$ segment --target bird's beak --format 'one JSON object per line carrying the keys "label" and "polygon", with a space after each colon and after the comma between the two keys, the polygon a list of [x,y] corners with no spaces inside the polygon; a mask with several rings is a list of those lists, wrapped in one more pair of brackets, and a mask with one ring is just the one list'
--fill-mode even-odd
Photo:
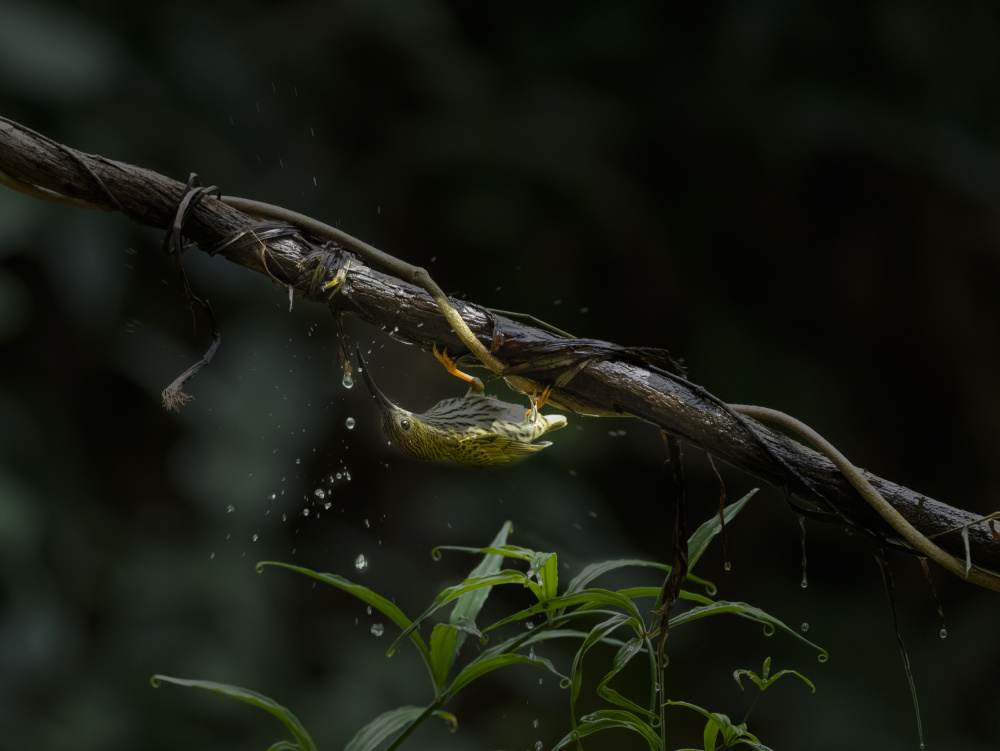
{"label": "bird's beak", "polygon": [[356,352],[362,375],[370,392],[373,396],[381,409],[394,409],[395,405],[387,398],[375,384],[369,373],[369,369],[361,353],[360,347],[356,347]]}

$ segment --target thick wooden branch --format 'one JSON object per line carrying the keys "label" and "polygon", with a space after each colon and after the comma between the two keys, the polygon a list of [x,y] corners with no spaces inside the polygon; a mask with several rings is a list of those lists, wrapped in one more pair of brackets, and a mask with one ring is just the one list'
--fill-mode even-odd
{"label": "thick wooden branch", "polygon": [[[816,518],[895,538],[894,533],[868,505],[827,458],[752,419],[736,415],[711,394],[651,360],[641,351],[588,340],[568,340],[541,329],[519,323],[472,304],[451,300],[476,337],[515,373],[540,383],[556,382],[555,402],[583,413],[632,415],[653,424],[768,483],[785,490],[796,507]],[[268,276],[308,300],[319,301],[391,331],[394,335],[429,349],[436,342],[455,354],[466,351],[432,298],[420,288],[355,262],[344,275],[343,254],[335,264],[324,264],[332,256],[317,253],[317,243],[301,233],[269,238],[256,219],[206,196],[193,208],[184,233],[205,250],[216,249],[229,260]],[[97,156],[82,154],[0,117],[0,171],[7,185],[43,198],[47,191],[110,211],[119,210],[140,223],[165,230],[170,226],[185,189],[184,184],[149,170]],[[898,485],[868,474],[868,478],[892,506],[925,535],[958,558],[965,558],[965,543],[956,528],[975,522],[976,515],[931,499]],[[973,564],[1000,572],[1000,524],[993,520],[969,526],[969,549]],[[562,357],[563,367],[546,367],[540,362],[553,360],[553,352]],[[322,287],[342,272],[331,292]]]}

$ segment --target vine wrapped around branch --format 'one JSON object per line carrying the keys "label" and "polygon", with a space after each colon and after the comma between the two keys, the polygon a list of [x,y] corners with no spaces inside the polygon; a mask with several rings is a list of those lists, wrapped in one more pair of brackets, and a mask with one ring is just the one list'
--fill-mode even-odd
{"label": "vine wrapped around branch", "polygon": [[[294,226],[275,225],[275,219],[303,217],[279,208],[277,215],[254,210],[265,205],[238,199],[206,198],[191,210],[183,232],[204,250],[265,275],[301,297],[394,330],[395,335],[430,350],[434,342],[455,354],[466,352],[517,389],[528,390],[540,383],[554,386],[551,402],[583,414],[635,416],[785,491],[795,510],[823,521],[845,525],[879,537],[912,552],[911,544],[868,503],[830,459],[767,427],[685,379],[662,350],[626,347],[583,339],[568,339],[545,329],[520,323],[480,306],[447,298],[423,269],[406,264],[348,236],[333,237],[320,231],[325,225],[293,221]],[[0,182],[27,194],[77,207],[119,211],[145,225],[167,230],[185,191],[184,184],[150,170],[77,151],[0,117]],[[949,557],[970,563],[982,569],[1000,571],[1000,523],[931,499],[863,471],[864,480],[924,539],[932,538]],[[350,259],[346,248],[389,270],[388,275]],[[997,577],[979,571],[988,587]],[[235,206],[272,220],[265,223]]]}

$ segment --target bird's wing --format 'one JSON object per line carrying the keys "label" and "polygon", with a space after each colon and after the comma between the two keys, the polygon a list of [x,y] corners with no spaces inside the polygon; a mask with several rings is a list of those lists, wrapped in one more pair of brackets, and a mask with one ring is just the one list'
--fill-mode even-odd
{"label": "bird's wing", "polygon": [[526,457],[549,446],[552,442],[544,442],[535,444],[518,441],[495,434],[490,434],[467,438],[460,441],[460,453],[465,457],[466,463],[481,466],[489,466],[509,464]]}
{"label": "bird's wing", "polygon": [[[440,401],[424,413],[421,417],[425,422],[441,427],[450,427],[458,430],[468,426],[487,428],[497,419],[509,419],[510,414],[516,414],[519,408],[492,397],[471,394],[460,398],[451,398]],[[523,420],[524,414],[522,410],[518,421]]]}

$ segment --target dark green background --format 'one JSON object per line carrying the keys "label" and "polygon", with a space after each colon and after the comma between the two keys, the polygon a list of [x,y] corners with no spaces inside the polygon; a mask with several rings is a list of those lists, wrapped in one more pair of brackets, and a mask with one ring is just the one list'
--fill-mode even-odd
{"label": "dark green background", "polygon": [[[863,467],[936,498],[982,514],[1000,507],[995,477],[1000,416],[997,282],[1000,269],[1000,8],[993,3],[869,2],[614,3],[374,2],[64,4],[0,0],[0,112],[72,147],[187,178],[312,214],[431,271],[442,287],[492,307],[529,312],[578,335],[667,348],[688,362],[692,378],[726,400],[777,407],[814,425]],[[359,726],[387,708],[430,701],[423,669],[410,651],[384,659],[393,628],[375,638],[364,605],[281,570],[254,573],[255,561],[272,558],[356,577],[415,615],[475,562],[456,552],[431,562],[434,544],[484,544],[511,518],[515,543],[557,552],[566,579],[595,559],[668,556],[669,513],[657,430],[634,421],[572,418],[551,449],[518,467],[484,474],[413,462],[386,447],[365,391],[341,387],[329,313],[303,304],[289,314],[286,292],[247,271],[192,250],[184,258],[196,290],[213,301],[225,339],[214,364],[189,385],[195,400],[176,415],[159,408],[159,392],[207,346],[205,322],[193,334],[174,268],[160,250],[161,235],[116,216],[51,206],[3,189],[0,215],[0,746],[45,749],[264,749],[283,732],[269,715],[209,694],[147,684],[153,672],[239,684],[273,696],[297,712],[323,749],[340,748]],[[789,678],[759,700],[750,724],[767,744],[780,749],[917,748],[912,708],[870,542],[809,523],[809,589],[800,588],[798,526],[777,492],[767,489],[730,529],[731,573],[713,548],[699,571],[720,583],[720,597],[748,601],[797,626],[832,653],[824,666],[803,646],[737,619],[689,625],[670,634],[667,694],[741,719],[751,699],[730,678],[734,668],[799,668],[819,686],[815,696]],[[933,600],[914,560],[893,555],[903,634],[910,649],[930,749],[995,749],[1000,600],[935,570],[950,635],[942,642]],[[459,695],[457,734],[430,723],[409,749],[522,749],[551,744],[568,730],[567,695],[547,673],[519,666]],[[462,389],[429,358],[351,320],[386,393],[415,411]],[[686,451],[691,525],[711,514],[718,494],[702,454]],[[674,747],[697,744],[700,734],[679,709]],[[527,603],[522,592],[507,592],[481,622]],[[753,486],[751,479],[724,468],[731,499]],[[638,748],[637,737],[609,736],[592,748]],[[597,652],[587,675],[596,679],[609,652]],[[371,563],[362,575],[352,565],[361,552]],[[545,651],[566,671],[568,652]]]}

